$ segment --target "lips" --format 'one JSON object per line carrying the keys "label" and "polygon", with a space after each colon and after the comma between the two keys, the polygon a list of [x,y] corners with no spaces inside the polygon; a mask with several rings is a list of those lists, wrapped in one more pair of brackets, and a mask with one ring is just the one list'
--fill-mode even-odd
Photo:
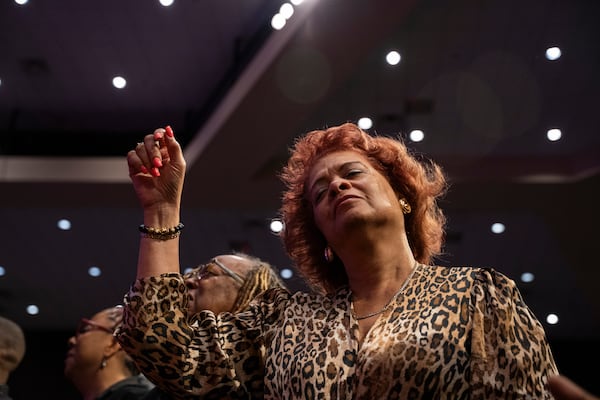
{"label": "lips", "polygon": [[334,208],[337,212],[338,207],[342,204],[348,200],[360,198],[358,196],[350,195],[346,195],[337,199],[334,205]]}

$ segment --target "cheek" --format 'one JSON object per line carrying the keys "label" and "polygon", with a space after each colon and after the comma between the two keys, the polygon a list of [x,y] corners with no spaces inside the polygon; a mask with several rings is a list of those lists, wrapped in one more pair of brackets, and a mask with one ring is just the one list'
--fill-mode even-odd
{"label": "cheek", "polygon": [[312,216],[315,224],[317,228],[321,231],[323,231],[323,227],[325,222],[327,219],[326,217],[327,215],[324,209],[325,207],[321,204],[317,205],[319,206],[313,208],[312,212]]}
{"label": "cheek", "polygon": [[379,195],[375,195],[375,199],[379,202],[380,205],[387,207],[399,207],[399,201],[396,194],[390,186],[384,182],[380,182],[375,189]]}
{"label": "cheek", "polygon": [[385,208],[398,208],[399,206],[396,200],[395,199],[385,198],[383,196],[380,200],[380,205]]}

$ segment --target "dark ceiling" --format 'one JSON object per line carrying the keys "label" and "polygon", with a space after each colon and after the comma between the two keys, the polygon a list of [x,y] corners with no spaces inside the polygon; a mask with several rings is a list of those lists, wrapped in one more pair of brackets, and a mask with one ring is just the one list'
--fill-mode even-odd
{"label": "dark ceiling", "polygon": [[[171,125],[184,145],[189,168],[183,204],[182,266],[191,266],[234,248],[245,248],[282,268],[291,266],[277,237],[266,230],[269,220],[276,216],[281,188],[276,175],[294,138],[305,131],[372,116],[375,133],[406,136],[411,129],[423,129],[426,139],[410,146],[443,166],[453,186],[442,204],[449,218],[447,252],[438,263],[493,266],[517,281],[527,302],[542,321],[551,312],[560,317],[559,325],[544,324],[550,337],[578,340],[597,336],[600,326],[600,269],[595,256],[598,242],[600,142],[595,114],[599,105],[598,3],[594,1],[423,1],[305,0],[280,32],[270,28],[270,19],[284,1],[177,0],[168,9],[154,1],[46,2],[31,0],[23,7],[9,1],[0,2],[0,243],[0,263],[6,274],[0,277],[0,312],[30,330],[69,329],[81,318],[120,301],[135,275],[139,223],[142,217],[128,179],[125,156],[140,138],[160,126]],[[384,64],[385,53],[394,48],[403,55],[396,67]],[[543,55],[549,46],[561,46],[562,58],[549,62]],[[556,143],[546,140],[546,130],[560,127],[564,136]],[[113,75],[124,75],[128,85],[121,91],[110,86]],[[72,230],[60,232],[55,225],[62,217],[72,221]],[[507,231],[500,235],[490,233],[491,223],[504,222]],[[523,272],[533,272],[537,279],[530,284],[518,281]],[[86,272],[90,266],[99,266],[104,274],[92,279]],[[28,304],[37,304],[41,312],[34,316],[25,313]],[[294,290],[304,287],[297,278],[289,282]]]}

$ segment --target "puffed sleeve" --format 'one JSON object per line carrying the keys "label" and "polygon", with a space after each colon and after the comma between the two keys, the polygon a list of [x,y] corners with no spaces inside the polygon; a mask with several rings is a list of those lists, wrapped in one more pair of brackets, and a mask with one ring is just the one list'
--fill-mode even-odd
{"label": "puffed sleeve", "polygon": [[193,396],[201,396],[206,399],[235,398],[262,398],[264,387],[264,344],[262,340],[262,310],[269,310],[268,306],[256,307],[249,311],[236,315],[225,313],[216,316],[210,311],[199,312],[195,325],[187,316],[188,291],[180,274],[171,273],[137,280],[124,297],[124,322],[115,334],[122,347],[131,356],[142,373],[161,389],[170,393],[173,398],[189,398]]}
{"label": "puffed sleeve", "polygon": [[471,377],[472,399],[553,399],[545,387],[548,377],[557,373],[557,368],[542,325],[525,303],[515,283],[504,275],[491,269],[479,269],[475,274],[475,280],[472,294],[473,314]]}

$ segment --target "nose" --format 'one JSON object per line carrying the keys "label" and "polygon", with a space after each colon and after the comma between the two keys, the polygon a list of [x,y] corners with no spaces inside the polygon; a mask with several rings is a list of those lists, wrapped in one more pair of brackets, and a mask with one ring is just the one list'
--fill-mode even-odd
{"label": "nose", "polygon": [[67,342],[68,344],[68,348],[70,348],[74,347],[76,342],[76,338],[75,335],[74,335],[70,337]]}
{"label": "nose", "polygon": [[341,177],[334,177],[336,178],[332,179],[329,185],[329,196],[334,197],[339,193],[344,190],[350,189],[351,185],[348,180],[345,179]]}
{"label": "nose", "polygon": [[185,284],[188,289],[193,289],[197,287],[197,278],[194,276],[189,276],[191,277],[187,277],[184,281]]}

